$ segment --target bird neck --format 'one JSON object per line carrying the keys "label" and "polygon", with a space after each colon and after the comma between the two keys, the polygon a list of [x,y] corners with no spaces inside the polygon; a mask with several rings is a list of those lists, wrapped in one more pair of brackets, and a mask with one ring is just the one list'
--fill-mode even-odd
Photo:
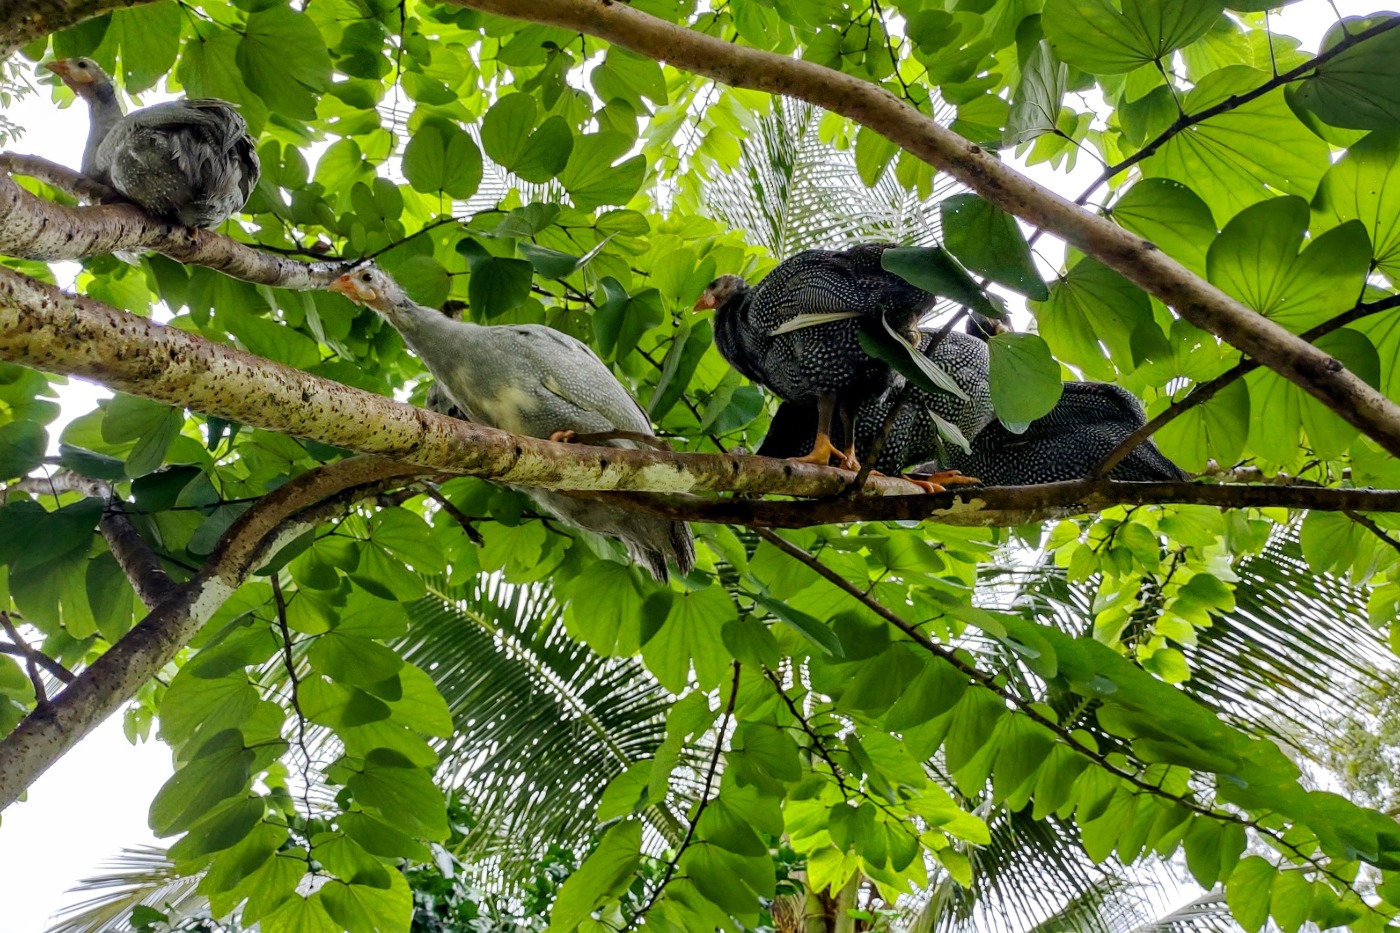
{"label": "bird neck", "polygon": [[454,320],[437,310],[425,307],[406,298],[392,305],[385,316],[400,333],[409,347],[428,364],[430,369],[436,369],[437,361],[457,357],[460,348],[484,339],[487,328],[474,323]]}
{"label": "bird neck", "polygon": [[90,129],[82,160],[82,169],[85,174],[91,174],[96,165],[96,156],[98,148],[113,128],[123,117],[123,110],[112,85],[104,83],[94,88],[90,95],[85,95],[90,111]]}

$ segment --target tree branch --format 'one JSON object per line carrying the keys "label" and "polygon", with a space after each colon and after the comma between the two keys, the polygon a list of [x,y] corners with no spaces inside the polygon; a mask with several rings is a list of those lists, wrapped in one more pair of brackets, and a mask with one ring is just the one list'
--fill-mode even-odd
{"label": "tree branch", "polygon": [[747,48],[679,26],[613,0],[536,0],[524,7],[516,0],[452,0],[456,5],[590,34],[648,57],[726,84],[804,100],[856,121],[961,182],[992,203],[1038,227],[1044,227],[1116,271],[1168,305],[1193,324],[1220,337],[1303,388],[1394,455],[1400,456],[1400,407],[1346,369],[1339,362],[1198,277],[1153,244],[1021,176],[980,147],[964,139],[870,82],[801,59]]}
{"label": "tree branch", "polygon": [[[641,489],[664,492],[728,491],[813,496],[837,495],[848,487],[851,472],[766,458],[589,447],[524,437],[427,411],[297,370],[107,306],[92,299],[75,296],[0,266],[0,358],[49,371],[90,378],[112,388],[257,427],[448,472],[553,489]],[[917,488],[901,479],[874,478],[864,491],[877,494],[910,494]]]}
{"label": "tree branch", "polygon": [[33,178],[73,196],[95,202],[110,199],[120,200],[120,195],[113,189],[88,177],[81,172],[37,156],[6,152],[0,154],[0,170]]}
{"label": "tree branch", "polygon": [[13,0],[0,5],[0,58],[7,58],[25,44],[33,40],[110,11],[146,4],[155,0]]}
{"label": "tree branch", "polygon": [[[81,207],[66,206],[37,197],[22,189],[9,175],[0,173],[0,255],[43,261],[69,260],[121,251],[155,250],[178,262],[198,264],[248,282],[302,290],[324,287],[354,264],[341,261],[302,262],[272,255],[219,233],[156,221],[133,205],[121,203]],[[50,164],[49,171],[56,177],[64,168]],[[44,162],[36,157],[25,156],[26,164]]]}
{"label": "tree branch", "polygon": [[924,495],[852,499],[835,498],[801,502],[668,496],[634,492],[603,492],[577,493],[674,520],[736,524],[753,527],[792,528],[856,521],[933,521],[944,525],[1006,527],[1089,513],[1120,505],[1199,504],[1225,509],[1279,507],[1334,512],[1400,512],[1400,490],[1346,489],[1297,484],[1225,485],[1185,482],[1128,482],[1088,479],[1024,486],[988,487]]}
{"label": "tree branch", "polygon": [[194,578],[173,592],[47,705],[37,708],[0,744],[0,811],[13,802],[39,775],[131,696],[176,655],[250,574],[283,545],[358,500],[423,475],[421,469],[376,458],[351,458],[311,470],[267,494],[238,518]]}

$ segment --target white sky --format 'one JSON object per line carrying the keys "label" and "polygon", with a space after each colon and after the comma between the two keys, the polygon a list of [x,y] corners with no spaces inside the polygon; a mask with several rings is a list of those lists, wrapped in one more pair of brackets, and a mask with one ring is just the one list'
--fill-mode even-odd
{"label": "white sky", "polygon": [[[100,865],[123,848],[156,841],[145,824],[149,803],[172,771],[168,749],[156,742],[131,747],[122,733],[120,716],[111,717],[35,783],[26,802],[11,806],[0,819],[0,933],[41,933],[52,913],[77,899],[64,893],[80,879],[99,873]],[[77,166],[87,131],[86,107],[76,106],[60,111],[43,92],[9,107],[5,114],[28,131],[12,148],[35,153]],[[1301,39],[1306,49],[1315,50],[1335,15],[1326,0],[1301,0],[1270,19],[1278,32]],[[1096,163],[1082,157],[1074,173],[1065,174],[1041,165],[1026,172],[1037,181],[1069,197],[1077,196],[1096,175]],[[92,409],[95,399],[111,394],[98,387],[74,380],[61,391],[64,415],[49,431],[54,445],[63,423]],[[1357,15],[1385,8],[1380,0],[1336,0],[1342,15]],[[1058,251],[1046,238],[1037,247],[1047,260]],[[157,95],[147,94],[145,104],[155,102]]]}

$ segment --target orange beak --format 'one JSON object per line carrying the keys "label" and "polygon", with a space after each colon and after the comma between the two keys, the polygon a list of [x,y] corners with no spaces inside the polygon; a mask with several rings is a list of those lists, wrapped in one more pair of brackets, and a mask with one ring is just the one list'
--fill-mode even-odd
{"label": "orange beak", "polygon": [[711,291],[706,290],[695,304],[693,308],[694,311],[711,310],[716,307],[716,303],[714,295]]}
{"label": "orange beak", "polygon": [[68,77],[71,73],[71,69],[67,60],[57,60],[43,64],[44,68],[62,77]]}
{"label": "orange beak", "polygon": [[343,275],[327,286],[327,290],[336,293],[341,294],[354,301],[358,300],[358,293],[349,273]]}

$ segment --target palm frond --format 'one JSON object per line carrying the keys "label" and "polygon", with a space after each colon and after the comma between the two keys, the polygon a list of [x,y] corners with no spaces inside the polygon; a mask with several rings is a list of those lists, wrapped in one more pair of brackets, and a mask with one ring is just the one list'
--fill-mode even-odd
{"label": "palm frond", "polygon": [[[542,848],[551,844],[584,847],[596,825],[594,813],[603,788],[634,763],[652,757],[665,735],[665,716],[672,699],[635,659],[602,658],[566,635],[559,608],[542,587],[509,585],[498,578],[482,578],[461,589],[440,592],[407,608],[413,627],[399,647],[406,659],[420,665],[435,681],[456,721],[456,736],[444,750],[442,773],[479,818],[458,850],[468,862],[491,861],[507,879],[533,864]],[[659,844],[678,842],[683,826],[672,812],[656,809],[649,816]]]}
{"label": "palm frond", "polygon": [[122,933],[133,928],[126,922],[133,908],[142,904],[175,917],[188,917],[207,911],[207,899],[195,891],[203,875],[185,876],[177,875],[165,849],[153,846],[122,848],[121,853],[108,861],[106,873],[81,879],[70,892],[91,895],[84,900],[63,909],[48,929],[48,933]]}

